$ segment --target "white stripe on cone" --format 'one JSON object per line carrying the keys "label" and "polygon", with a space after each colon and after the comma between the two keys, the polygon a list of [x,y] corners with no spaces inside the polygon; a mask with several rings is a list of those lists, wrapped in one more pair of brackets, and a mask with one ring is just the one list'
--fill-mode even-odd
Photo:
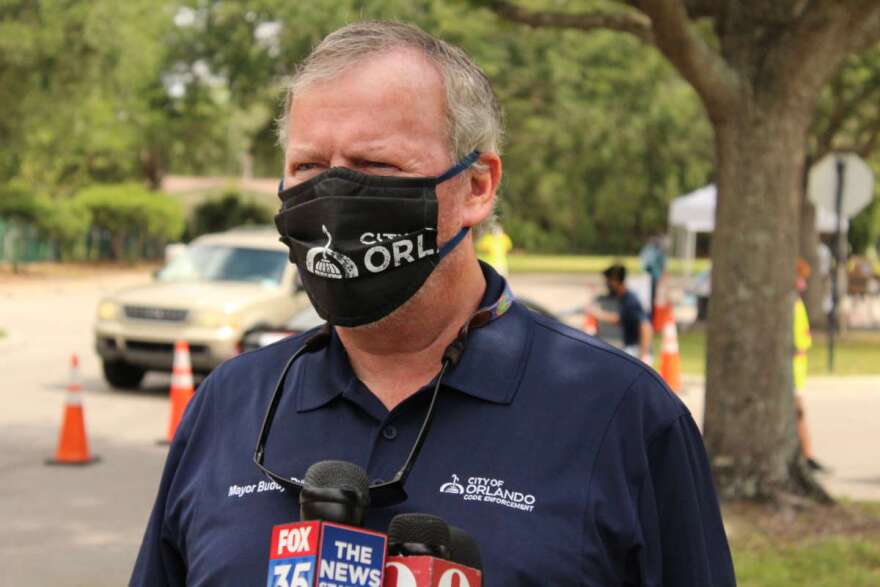
{"label": "white stripe on cone", "polygon": [[81,391],[78,356],[74,353],[71,358],[70,381],[66,389],[65,400],[66,405],[82,405]]}
{"label": "white stripe on cone", "polygon": [[663,353],[671,354],[679,352],[676,329],[673,321],[669,321],[663,326],[662,337],[662,342],[661,349]]}
{"label": "white stripe on cone", "polygon": [[187,343],[183,341],[178,341],[175,346],[175,350],[173,362],[173,370],[176,371],[184,369],[191,370],[189,347]]}
{"label": "white stripe on cone", "polygon": [[190,359],[189,346],[185,341],[178,341],[175,346],[175,350],[172,374],[172,387],[179,389],[192,389],[194,385]]}

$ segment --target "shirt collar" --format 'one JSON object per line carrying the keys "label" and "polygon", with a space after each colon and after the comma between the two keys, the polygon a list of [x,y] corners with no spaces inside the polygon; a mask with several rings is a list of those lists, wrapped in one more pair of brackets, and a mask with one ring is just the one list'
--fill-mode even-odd
{"label": "shirt collar", "polygon": [[[485,326],[471,330],[467,339],[467,345],[459,362],[444,378],[443,385],[478,399],[500,404],[511,404],[523,375],[532,341],[534,323],[529,310],[515,302],[510,309]],[[320,408],[344,393],[356,383],[356,378],[345,350],[336,332],[332,328],[330,340],[325,348],[302,358],[292,371],[289,385],[297,390],[297,411],[302,412]],[[479,308],[490,306],[501,296],[507,285],[505,279],[488,265],[480,262],[487,285]]]}

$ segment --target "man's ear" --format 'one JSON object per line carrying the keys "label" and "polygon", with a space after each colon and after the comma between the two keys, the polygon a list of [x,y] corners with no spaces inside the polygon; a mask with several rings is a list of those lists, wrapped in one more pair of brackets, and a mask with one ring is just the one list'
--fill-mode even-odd
{"label": "man's ear", "polygon": [[469,188],[463,203],[462,214],[462,226],[472,227],[477,225],[490,216],[493,210],[496,193],[500,183],[502,174],[502,162],[500,156],[493,152],[482,153],[477,163],[468,170]]}

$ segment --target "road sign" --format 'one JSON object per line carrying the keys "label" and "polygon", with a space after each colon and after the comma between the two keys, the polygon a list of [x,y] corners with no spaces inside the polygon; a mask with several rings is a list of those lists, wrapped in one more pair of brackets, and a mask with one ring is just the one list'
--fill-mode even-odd
{"label": "road sign", "polygon": [[841,212],[844,218],[851,218],[868,205],[873,198],[874,177],[870,167],[859,156],[852,153],[830,153],[811,168],[809,176],[808,193],[811,200],[817,207],[834,212],[836,207],[837,187],[839,181],[837,166],[842,163],[843,178],[841,200]]}

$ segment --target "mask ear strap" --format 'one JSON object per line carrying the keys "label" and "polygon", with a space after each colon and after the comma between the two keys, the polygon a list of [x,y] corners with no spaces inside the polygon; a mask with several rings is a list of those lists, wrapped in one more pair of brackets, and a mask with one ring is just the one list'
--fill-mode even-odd
{"label": "mask ear strap", "polygon": [[279,181],[278,190],[279,195],[284,189],[284,178],[282,177]]}
{"label": "mask ear strap", "polygon": [[481,154],[479,150],[474,150],[460,161],[435,179],[437,183],[441,183],[457,175],[468,168],[476,162]]}
{"label": "mask ear strap", "polygon": [[451,239],[444,244],[440,249],[438,254],[438,258],[441,259],[445,257],[449,253],[462,241],[469,231],[469,227],[462,227],[460,231]]}

